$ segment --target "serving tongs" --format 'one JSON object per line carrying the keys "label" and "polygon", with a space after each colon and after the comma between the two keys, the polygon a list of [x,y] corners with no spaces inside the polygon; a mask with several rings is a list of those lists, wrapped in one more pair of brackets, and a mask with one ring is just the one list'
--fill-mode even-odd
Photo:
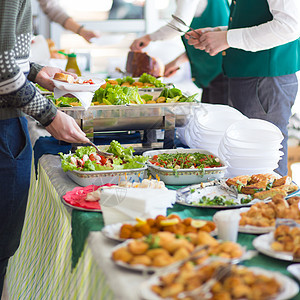
{"label": "serving tongs", "polygon": [[197,33],[195,34],[199,37],[201,37],[201,34],[194,29],[188,25],[180,18],[172,14],[172,18],[176,21],[184,26],[188,27],[189,29],[195,33]]}
{"label": "serving tongs", "polygon": [[93,146],[96,150],[96,153],[99,155],[106,157],[113,157],[113,154],[111,153],[107,153],[109,152],[102,151],[91,141],[88,143]]}

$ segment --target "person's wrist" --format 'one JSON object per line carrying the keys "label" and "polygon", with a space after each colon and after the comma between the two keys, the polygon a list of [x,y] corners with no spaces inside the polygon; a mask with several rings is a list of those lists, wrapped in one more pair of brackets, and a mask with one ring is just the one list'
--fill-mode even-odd
{"label": "person's wrist", "polygon": [[82,25],[77,29],[76,33],[80,35],[81,30],[84,28],[84,25]]}

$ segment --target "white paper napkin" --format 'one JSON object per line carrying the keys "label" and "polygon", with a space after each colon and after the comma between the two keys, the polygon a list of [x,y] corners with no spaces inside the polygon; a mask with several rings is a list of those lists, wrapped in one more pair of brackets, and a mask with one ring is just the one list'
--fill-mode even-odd
{"label": "white paper napkin", "polygon": [[159,214],[166,215],[167,208],[172,206],[176,199],[176,191],[151,189],[129,188],[121,188],[119,189],[106,189],[102,191],[100,203],[102,209],[105,225],[121,222],[134,220],[138,217],[143,218],[153,218]]}
{"label": "white paper napkin", "polygon": [[61,97],[65,95],[70,94],[79,99],[79,100],[84,108],[87,109],[90,107],[94,93],[90,92],[81,92],[67,91],[56,88],[54,88],[54,97],[57,98]]}

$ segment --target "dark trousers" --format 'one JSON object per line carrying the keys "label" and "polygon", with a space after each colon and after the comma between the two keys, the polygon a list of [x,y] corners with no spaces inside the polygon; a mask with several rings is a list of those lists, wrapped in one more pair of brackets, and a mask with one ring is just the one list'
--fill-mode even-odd
{"label": "dark trousers", "polygon": [[9,258],[15,253],[19,245],[25,214],[30,183],[30,179],[32,151],[27,125],[27,121],[24,116],[20,118],[16,118],[4,120],[0,120],[0,207],[0,297],[1,297],[6,270]]}
{"label": "dark trousers", "polygon": [[236,78],[229,78],[229,104],[240,111],[249,118],[253,118],[262,119],[270,122],[277,126],[281,131],[284,137],[282,143],[284,155],[279,162],[279,167],[275,171],[284,177],[287,173],[287,149],[288,131],[287,127],[291,113],[291,109],[295,101],[298,88],[298,81],[295,74],[273,77],[258,77]]}
{"label": "dark trousers", "polygon": [[228,79],[225,75],[221,74],[211,81],[208,87],[203,88],[201,102],[204,103],[217,104],[221,104],[228,105]]}

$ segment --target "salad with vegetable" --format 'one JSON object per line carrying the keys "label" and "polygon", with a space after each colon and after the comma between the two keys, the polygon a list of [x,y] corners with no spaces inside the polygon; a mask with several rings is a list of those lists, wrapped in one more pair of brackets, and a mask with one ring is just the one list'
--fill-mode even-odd
{"label": "salad with vegetable", "polygon": [[128,87],[124,86],[122,87],[119,85],[106,84],[105,88],[100,87],[99,89],[95,91],[92,101],[94,105],[114,105],[137,104],[143,104],[144,102],[138,92],[138,88],[136,87]]}
{"label": "salad with vegetable", "polygon": [[71,97],[63,97],[63,96],[56,99],[54,96],[55,95],[49,95],[45,98],[52,100],[54,104],[58,107],[67,107],[82,106],[80,102],[77,98]]}
{"label": "salad with vegetable", "polygon": [[198,201],[193,201],[192,203],[193,205],[206,206],[231,206],[243,204],[247,204],[252,201],[251,197],[247,197],[243,198],[240,199],[240,203],[238,203],[236,199],[229,199],[224,195],[225,196],[219,195],[221,196],[214,196],[213,198],[205,196],[201,197]]}
{"label": "salad with vegetable", "polygon": [[178,153],[164,153],[156,155],[149,159],[149,163],[159,167],[176,170],[181,169],[199,169],[210,168],[221,167],[223,166],[219,159],[215,156],[201,153],[182,153],[176,152]]}
{"label": "salad with vegetable", "polygon": [[183,95],[181,90],[177,88],[164,88],[162,92],[160,94],[158,99],[160,99],[164,98],[165,100],[160,102],[172,103],[181,102],[195,102],[196,100],[196,95],[197,97],[198,93],[192,95],[188,97],[184,95]]}
{"label": "salad with vegetable", "polygon": [[91,146],[79,147],[74,154],[64,154],[60,152],[61,162],[62,169],[66,172],[75,170],[80,171],[94,171],[113,170],[134,169],[143,167],[147,159],[146,157],[137,155],[133,156],[134,150],[131,146],[127,148],[122,147],[120,143],[114,140],[110,144],[107,152],[114,154],[112,158],[105,157],[97,154],[95,148]]}
{"label": "salad with vegetable", "polygon": [[[139,88],[143,88],[152,87],[159,88],[167,86],[155,77],[149,74],[145,73],[143,73],[137,81],[132,77],[131,76],[127,76],[122,78],[114,79],[106,79],[106,82],[110,84],[115,85],[117,84],[121,86],[133,87],[135,86]],[[104,86],[101,87],[105,87],[105,84]]]}

